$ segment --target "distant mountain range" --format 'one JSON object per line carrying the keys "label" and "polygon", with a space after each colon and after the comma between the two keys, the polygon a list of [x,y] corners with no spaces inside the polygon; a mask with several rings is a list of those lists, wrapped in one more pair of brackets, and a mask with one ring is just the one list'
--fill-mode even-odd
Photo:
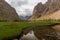
{"label": "distant mountain range", "polygon": [[32,16],[30,15],[31,16],[26,15],[27,16],[18,16],[23,20],[27,20]]}

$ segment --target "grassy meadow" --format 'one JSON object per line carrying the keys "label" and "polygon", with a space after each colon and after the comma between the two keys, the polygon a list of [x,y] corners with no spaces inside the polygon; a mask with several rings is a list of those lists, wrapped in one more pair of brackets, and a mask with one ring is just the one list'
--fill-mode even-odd
{"label": "grassy meadow", "polygon": [[52,24],[56,22],[48,21],[30,21],[28,22],[0,22],[0,40],[6,37],[11,37],[15,35],[19,35],[21,33],[23,29],[28,27],[31,28],[37,27],[38,25],[43,26],[51,25]]}

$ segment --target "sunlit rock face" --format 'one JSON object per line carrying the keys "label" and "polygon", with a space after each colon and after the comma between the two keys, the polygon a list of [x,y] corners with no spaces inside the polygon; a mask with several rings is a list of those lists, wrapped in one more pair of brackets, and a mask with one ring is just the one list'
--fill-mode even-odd
{"label": "sunlit rock face", "polygon": [[16,20],[20,19],[19,18],[14,8],[12,8],[9,4],[4,1],[6,0],[0,0],[0,20],[12,21]]}
{"label": "sunlit rock face", "polygon": [[60,0],[48,0],[45,4],[39,3],[36,5],[33,11],[33,14],[31,18],[29,19],[35,19],[39,18],[44,15],[55,12],[55,11],[60,10]]}

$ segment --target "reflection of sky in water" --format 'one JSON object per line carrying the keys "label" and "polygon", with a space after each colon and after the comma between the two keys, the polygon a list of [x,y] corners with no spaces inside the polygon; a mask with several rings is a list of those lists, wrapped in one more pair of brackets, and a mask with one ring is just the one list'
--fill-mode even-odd
{"label": "reflection of sky in water", "polygon": [[22,35],[24,36],[20,39],[23,40],[38,40],[38,38],[34,35],[34,31],[30,31],[27,35]]}
{"label": "reflection of sky in water", "polygon": [[5,0],[13,7],[14,7],[19,15],[31,15],[34,7],[37,3],[42,2],[44,3],[48,0]]}

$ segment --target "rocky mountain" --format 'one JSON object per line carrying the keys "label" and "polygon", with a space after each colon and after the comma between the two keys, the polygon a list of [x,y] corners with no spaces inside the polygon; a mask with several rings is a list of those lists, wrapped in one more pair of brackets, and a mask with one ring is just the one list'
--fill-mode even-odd
{"label": "rocky mountain", "polygon": [[46,20],[51,19],[56,20],[60,20],[60,10],[57,11],[53,13],[47,14],[35,20],[44,20],[45,19]]}
{"label": "rocky mountain", "polygon": [[19,20],[19,18],[14,8],[12,8],[9,4],[4,1],[6,0],[0,0],[0,20],[4,20],[9,21]]}
{"label": "rocky mountain", "polygon": [[[60,0],[49,0],[44,4],[41,3],[41,2],[36,5],[33,11],[33,14],[31,18],[30,19],[30,20],[41,19],[39,18],[44,16],[44,15],[51,14],[59,10],[60,10]],[[58,15],[59,15],[59,14],[58,13]],[[46,18],[47,17],[45,17],[45,18]]]}

